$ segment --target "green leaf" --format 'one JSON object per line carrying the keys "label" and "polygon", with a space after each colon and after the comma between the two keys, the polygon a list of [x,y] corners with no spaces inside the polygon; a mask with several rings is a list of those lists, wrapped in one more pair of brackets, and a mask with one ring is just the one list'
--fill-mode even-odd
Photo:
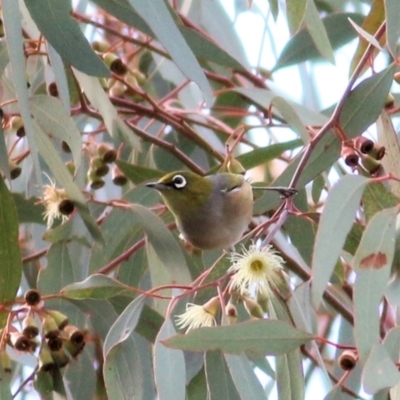
{"label": "green leaf", "polygon": [[38,198],[34,197],[27,199],[20,193],[12,193],[15,205],[17,209],[18,215],[18,219],[19,223],[36,223],[44,225],[45,223],[43,216],[45,209],[42,204],[37,204],[39,200]]}
{"label": "green leaf", "polygon": [[26,75],[25,66],[26,60],[24,52],[24,40],[22,36],[21,22],[21,14],[19,8],[18,2],[11,0],[4,0],[2,3],[2,10],[4,26],[7,39],[7,44],[10,60],[10,70],[21,115],[24,122],[25,133],[28,141],[31,159],[32,158],[34,173],[37,180],[41,184],[41,172],[35,135],[35,131],[29,107],[28,92],[26,81]]}
{"label": "green leaf", "polygon": [[1,41],[0,44],[0,77],[2,76],[5,69],[9,62],[9,57],[7,49],[7,45],[6,41]]}
{"label": "green leaf", "polygon": [[148,238],[158,257],[162,262],[175,281],[182,284],[191,282],[191,278],[186,266],[186,262],[183,256],[181,249],[169,230],[166,227],[161,219],[145,207],[138,204],[132,204],[131,208],[138,222],[144,230]]}
{"label": "green leaf", "polygon": [[[19,229],[17,212],[13,198],[0,174],[0,265],[0,304],[11,306],[16,294],[20,284],[22,272],[22,263],[19,242]],[[0,328],[3,328],[7,319],[7,312],[0,312]],[[11,304],[6,304],[10,302]]]}
{"label": "green leaf", "polygon": [[[303,28],[294,36],[288,41],[281,53],[273,71],[277,70],[281,68],[300,63],[305,61],[319,59],[321,58],[321,54],[318,50],[309,32],[306,28]],[[356,33],[347,19],[350,18],[357,23],[361,24],[364,18],[363,14],[349,13],[333,13],[322,19],[323,24],[327,33],[330,42],[333,49],[337,49],[356,37]]]}
{"label": "green leaf", "polygon": [[197,83],[202,92],[207,104],[211,105],[213,96],[212,91],[203,71],[199,65],[193,53],[185,41],[174,22],[170,13],[166,5],[163,0],[128,0],[133,8],[146,22],[150,27],[160,42],[170,55],[177,66],[187,78]]}
{"label": "green leaf", "polygon": [[395,249],[395,227],[397,208],[389,208],[381,211],[374,215],[368,224],[364,232],[359,246],[351,264],[356,272],[356,280],[354,286],[354,311],[355,317],[354,336],[361,362],[365,363],[370,353],[373,346],[379,342],[380,338],[380,322],[379,305],[385,292],[388,282]]}
{"label": "green leaf", "polygon": [[144,303],[145,297],[143,296],[139,296],[133,300],[119,316],[110,329],[106,338],[103,346],[104,352],[106,359],[110,351],[117,346],[126,341],[135,329],[140,317]]}
{"label": "green leaf", "polygon": [[[369,33],[373,35],[385,19],[385,15],[384,0],[373,0],[368,14],[365,19],[362,25],[362,28]],[[351,62],[350,70],[350,74],[352,74],[366,50],[368,46],[368,42],[363,38],[361,37],[356,51]],[[366,63],[362,71],[362,73],[366,71],[369,67],[369,63]],[[374,58],[378,52],[377,50],[374,54]]]}
{"label": "green leaf", "polygon": [[284,119],[289,126],[297,133],[304,143],[309,143],[309,134],[297,113],[292,105],[285,99],[282,97],[278,96],[273,98],[271,102],[272,106],[277,108]]}
{"label": "green leaf", "polygon": [[332,63],[334,63],[334,59],[333,52],[327,33],[319,15],[317,8],[313,0],[307,0],[307,4],[304,21],[311,36],[318,50],[323,57]]}
{"label": "green leaf", "polygon": [[149,168],[141,166],[142,165],[136,165],[126,162],[122,160],[116,160],[115,162],[117,165],[128,179],[135,184],[140,184],[146,181],[151,180],[157,180],[163,176],[163,172]]}
{"label": "green leaf", "polygon": [[307,0],[288,0],[286,3],[286,10],[288,23],[291,35],[295,34],[300,28],[302,24],[305,17],[307,4]]}
{"label": "green leaf", "polygon": [[284,321],[274,320],[260,320],[235,324],[230,326],[207,327],[191,330],[186,335],[178,334],[162,342],[169,347],[192,351],[199,351],[220,350],[227,353],[234,354],[238,354],[248,351],[260,356],[285,354],[297,348],[301,345],[312,339],[312,335],[308,333],[299,331]]}
{"label": "green leaf", "polygon": [[25,4],[32,18],[43,35],[56,50],[62,58],[76,68],[90,75],[96,76],[107,77],[111,74],[92,49],[85,37],[78,24],[71,16],[72,10],[71,3],[63,0],[40,0],[34,1],[24,0]]}
{"label": "green leaf", "polygon": [[210,400],[229,399],[236,400],[240,400],[240,397],[236,389],[225,360],[223,353],[219,351],[209,351],[205,353],[205,369]]}
{"label": "green leaf", "polygon": [[239,394],[242,399],[256,399],[258,400],[267,399],[266,395],[262,386],[260,382],[257,378],[254,372],[252,365],[244,354],[238,355],[225,354],[225,358],[233,381]]}
{"label": "green leaf", "polygon": [[377,120],[383,108],[393,80],[394,69],[394,65],[391,66],[372,76],[364,80],[354,88],[346,99],[340,117],[340,123],[348,138],[354,138],[366,130],[371,124]]}
{"label": "green leaf", "polygon": [[[400,146],[396,131],[394,128],[390,115],[384,110],[382,110],[381,114],[377,121],[378,144],[384,146],[385,150],[385,155],[381,161],[383,167],[386,174],[391,174],[395,177],[399,178],[400,176],[398,169],[398,165],[400,164]],[[390,179],[389,184],[395,196],[400,197],[400,182]]]}
{"label": "green leaf", "polygon": [[364,191],[362,199],[363,203],[364,211],[367,221],[368,221],[378,212],[386,208],[395,207],[399,203],[399,199],[391,193],[388,190],[382,183],[378,182],[370,182]]}
{"label": "green leaf", "polygon": [[114,347],[108,353],[103,366],[103,371],[104,381],[108,396],[111,399],[120,400],[142,398],[143,372],[139,356],[139,350],[133,338],[129,339]]}
{"label": "green leaf", "polygon": [[362,379],[364,390],[370,394],[375,394],[381,389],[393,387],[400,381],[400,373],[397,366],[395,364],[391,359],[390,355],[384,346],[378,343],[373,346],[373,347],[364,367]]}
{"label": "green leaf", "polygon": [[269,146],[258,148],[254,150],[247,153],[241,155],[236,158],[243,166],[247,170],[255,167],[259,165],[275,159],[282,155],[286,151],[290,151],[300,147],[303,143],[301,139],[296,139],[291,141],[273,144]]}
{"label": "green leaf", "polygon": [[120,142],[127,143],[133,148],[140,149],[140,141],[133,133],[131,129],[120,119],[115,108],[108,97],[97,78],[89,76],[79,71],[74,70],[74,74],[81,88],[90,101],[91,105],[97,109],[101,115],[108,132],[114,139]]}
{"label": "green leaf", "polygon": [[[272,101],[277,95],[274,91],[260,88],[254,88],[241,87],[229,90],[238,93],[252,101],[255,104],[261,107],[266,110],[269,108]],[[327,122],[328,118],[322,114],[314,111],[300,104],[296,103],[292,101],[288,101],[288,104],[292,106],[292,107],[305,125],[322,125]]]}
{"label": "green leaf", "polygon": [[170,319],[166,319],[161,329],[160,330],[156,340],[154,354],[154,369],[157,392],[160,399],[185,399],[185,365],[184,356],[182,351],[165,347],[164,343],[165,339],[176,333],[172,322]]}
{"label": "green leaf", "polygon": [[313,280],[312,293],[314,305],[318,307],[322,298],[323,293],[340,255],[348,233],[352,227],[355,214],[359,206],[361,197],[364,189],[368,181],[365,177],[348,175],[343,177],[330,191],[321,217],[316,236],[312,265],[313,271]]}
{"label": "green leaf", "polygon": [[52,96],[38,95],[30,98],[29,101],[32,113],[35,119],[41,127],[43,131],[52,136],[58,137],[60,140],[65,141],[68,145],[70,147],[76,169],[80,167],[81,162],[82,144],[81,135],[74,121],[67,112],[60,100]]}
{"label": "green leaf", "polygon": [[400,26],[398,22],[400,19],[400,3],[396,0],[385,0],[384,3],[385,7],[386,23],[386,30],[387,42],[391,55],[395,60],[398,56],[398,50],[397,46],[400,35]]}
{"label": "green leaf", "polygon": [[93,274],[81,282],[75,282],[65,287],[61,291],[61,293],[64,297],[72,299],[106,299],[127,292],[127,288],[118,281],[104,275],[97,274]]}

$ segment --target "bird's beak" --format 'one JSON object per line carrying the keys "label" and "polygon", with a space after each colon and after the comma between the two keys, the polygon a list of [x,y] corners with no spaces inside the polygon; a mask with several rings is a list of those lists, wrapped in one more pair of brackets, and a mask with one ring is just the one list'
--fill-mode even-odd
{"label": "bird's beak", "polygon": [[145,185],[148,187],[153,188],[157,190],[164,190],[168,188],[168,186],[162,183],[156,182],[150,182]]}

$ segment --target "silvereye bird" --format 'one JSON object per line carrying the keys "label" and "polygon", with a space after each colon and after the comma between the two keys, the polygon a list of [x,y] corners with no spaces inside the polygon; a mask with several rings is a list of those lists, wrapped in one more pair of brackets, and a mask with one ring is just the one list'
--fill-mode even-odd
{"label": "silvereye bird", "polygon": [[[242,174],[228,173],[220,173],[203,177],[189,171],[178,171],[167,174],[157,182],[148,183],[147,186],[159,191],[166,205],[173,214],[178,228],[185,240],[194,246],[201,249],[230,249],[235,243],[239,241],[251,221],[253,208],[253,196],[252,187]],[[297,193],[295,189],[279,187],[253,188],[255,189],[274,190],[287,197]]]}
{"label": "silvereye bird", "polygon": [[253,198],[252,187],[242,174],[222,173],[203,177],[189,171],[178,171],[167,174],[157,182],[148,183],[147,186],[159,191],[166,205],[173,214],[178,228],[185,240],[194,246],[201,249],[231,248],[235,243],[239,241],[251,221],[253,206]]}

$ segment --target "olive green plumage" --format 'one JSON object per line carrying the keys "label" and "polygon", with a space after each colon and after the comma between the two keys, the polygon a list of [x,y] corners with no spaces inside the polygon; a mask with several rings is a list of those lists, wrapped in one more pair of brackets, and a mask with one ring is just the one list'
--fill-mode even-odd
{"label": "olive green plumage", "polygon": [[189,171],[178,171],[167,174],[157,182],[146,184],[159,191],[166,205],[175,217],[176,223],[184,239],[196,247],[203,249],[229,248],[239,241],[251,221],[253,205],[253,198],[252,187],[241,174],[221,173],[203,177]]}

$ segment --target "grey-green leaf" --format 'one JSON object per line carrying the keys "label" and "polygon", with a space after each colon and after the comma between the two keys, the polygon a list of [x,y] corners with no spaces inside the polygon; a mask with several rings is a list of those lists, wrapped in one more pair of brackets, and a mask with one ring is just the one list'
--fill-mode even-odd
{"label": "grey-green leaf", "polygon": [[318,307],[322,298],[323,293],[332,273],[338,259],[340,255],[348,233],[351,229],[356,211],[359,206],[361,197],[364,189],[368,181],[365,177],[348,175],[342,178],[331,190],[328,196],[320,221],[317,232],[312,262],[313,274],[313,278],[312,295],[315,306]]}
{"label": "grey-green leaf", "polygon": [[378,212],[369,222],[364,232],[360,243],[353,260],[352,265],[356,272],[356,280],[354,286],[354,309],[355,317],[354,336],[361,362],[365,363],[370,353],[373,346],[379,342],[380,336],[380,320],[379,305],[385,292],[388,282],[392,263],[394,255],[395,233],[396,218],[397,212],[397,208],[389,208]]}
{"label": "grey-green leaf", "polygon": [[137,13],[143,18],[155,34],[160,42],[165,48],[171,56],[173,60],[185,76],[196,83],[201,89],[207,104],[211,105],[213,96],[211,88],[205,75],[193,53],[185,41],[175,23],[166,5],[163,0],[129,0],[129,2]]}
{"label": "grey-green leaf", "polygon": [[313,335],[298,330],[286,322],[277,320],[260,320],[241,323],[229,326],[208,327],[191,330],[186,335],[178,334],[164,341],[165,345],[174,348],[191,351],[198,351],[221,350],[224,352],[232,354],[240,354],[248,351],[259,356],[285,354],[297,348],[312,339]]}
{"label": "grey-green leaf", "polygon": [[72,9],[71,2],[63,0],[37,0],[33,1],[25,0],[25,4],[33,20],[34,20],[40,31],[62,58],[76,68],[90,75],[106,77],[110,75],[109,71],[92,49],[86,39],[77,22],[71,16]]}
{"label": "grey-green leaf", "polygon": [[[17,212],[13,198],[0,174],[0,304],[5,305],[13,301],[19,288],[22,272],[22,263],[18,237],[19,230],[18,217]],[[3,328],[7,319],[7,312],[0,312],[0,328]]]}

